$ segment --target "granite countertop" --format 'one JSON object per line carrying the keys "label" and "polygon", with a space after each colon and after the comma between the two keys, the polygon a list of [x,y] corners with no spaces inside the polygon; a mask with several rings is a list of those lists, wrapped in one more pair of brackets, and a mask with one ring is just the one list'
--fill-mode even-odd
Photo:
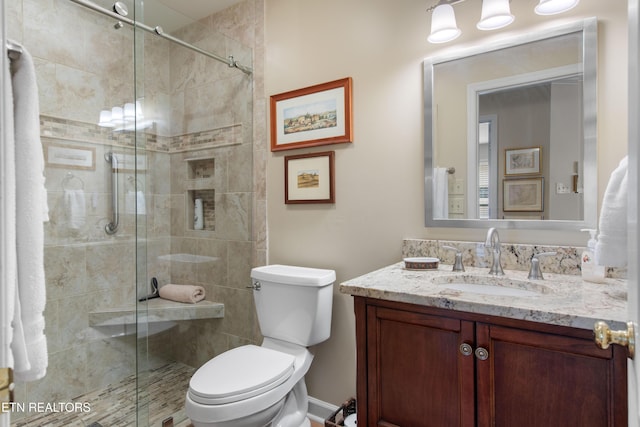
{"label": "granite countertop", "polygon": [[[598,284],[583,281],[581,276],[544,273],[544,280],[528,281],[526,271],[505,271],[505,276],[498,278],[488,275],[488,269],[467,267],[465,272],[451,272],[451,265],[440,265],[437,270],[407,270],[401,262],[341,283],[339,288],[342,293],[365,297],[496,316],[592,330],[595,322],[599,320],[606,321],[612,329],[626,329],[627,313],[627,281],[623,279],[606,279],[606,283]],[[512,288],[533,290],[532,296],[489,295],[457,290],[447,287],[447,283],[457,283],[461,282],[481,284],[486,283]]]}

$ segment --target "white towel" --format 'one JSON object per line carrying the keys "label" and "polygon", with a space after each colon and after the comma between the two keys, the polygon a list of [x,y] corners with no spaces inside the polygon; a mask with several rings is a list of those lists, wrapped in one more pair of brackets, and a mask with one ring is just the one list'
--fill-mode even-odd
{"label": "white towel", "polygon": [[433,218],[446,219],[448,218],[448,173],[446,168],[434,168],[433,175],[433,193],[434,197],[433,204]]}
{"label": "white towel", "polygon": [[627,263],[627,176],[628,157],[625,156],[622,160],[619,165],[612,173],[606,188],[600,213],[598,243],[596,244],[595,259],[597,264],[610,267],[624,267]]}
{"label": "white towel", "polygon": [[[0,286],[5,287],[4,291],[7,301],[15,301],[16,295],[17,267],[16,239],[15,226],[16,221],[15,202],[15,143],[13,127],[13,100],[11,84],[11,75],[8,61],[3,73],[3,92],[5,99],[0,101],[4,103],[4,119],[5,129],[0,129],[5,138],[0,149],[1,174],[0,185],[0,201],[2,208],[0,212],[0,221],[2,221],[2,230],[0,237],[3,241],[0,245],[0,272],[1,278]],[[15,303],[0,304],[1,315],[0,322],[2,336],[6,337],[6,346],[1,351],[8,356],[7,362],[9,367],[15,366],[12,352],[9,346],[13,340],[13,329],[11,323],[14,317],[15,309]]]}
{"label": "white towel", "polygon": [[67,224],[70,229],[78,230],[84,226],[86,219],[86,207],[84,190],[80,189],[64,189],[64,202],[65,212],[67,219]]}
{"label": "white towel", "polygon": [[44,159],[40,135],[38,92],[34,65],[30,54],[23,47],[21,56],[11,61],[11,66],[15,152],[16,213],[15,217],[17,265],[17,281],[13,322],[13,338],[11,346],[13,355],[15,381],[33,381],[45,376],[48,363],[46,338],[44,334],[44,312],[46,300],[43,251],[44,245],[43,222],[48,221],[48,209],[44,175]]}
{"label": "white towel", "polygon": [[139,190],[134,192],[130,190],[125,194],[125,212],[128,214],[137,214],[142,215],[146,214],[146,203],[145,199],[144,192]]}

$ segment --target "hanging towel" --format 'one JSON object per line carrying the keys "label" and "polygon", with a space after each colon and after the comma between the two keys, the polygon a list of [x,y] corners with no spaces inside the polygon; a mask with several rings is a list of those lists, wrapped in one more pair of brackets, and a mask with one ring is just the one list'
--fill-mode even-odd
{"label": "hanging towel", "polygon": [[142,215],[146,214],[146,203],[145,199],[144,192],[139,190],[134,192],[130,190],[125,194],[125,212],[128,214],[138,214]]}
{"label": "hanging towel", "polygon": [[15,228],[16,232],[15,241],[17,269],[17,276],[15,290],[15,304],[13,316],[13,334],[11,347],[13,355],[15,381],[33,381],[45,376],[48,363],[47,343],[44,333],[44,313],[46,299],[43,250],[44,246],[44,236],[43,223],[49,220],[44,174],[44,159],[40,135],[38,95],[34,65],[30,54],[23,47],[21,55],[11,61],[11,81],[13,100],[13,116],[15,152]]}
{"label": "hanging towel", "polygon": [[64,189],[64,205],[68,228],[77,230],[83,227],[86,221],[86,213],[85,194],[83,189]]}
{"label": "hanging towel", "polygon": [[619,165],[612,173],[606,188],[600,213],[599,224],[599,234],[595,252],[595,259],[597,264],[610,267],[624,267],[627,263],[627,196],[628,158],[626,155],[622,160]]}
{"label": "hanging towel", "polygon": [[433,175],[433,192],[434,196],[433,205],[433,218],[438,219],[448,219],[448,173],[446,168],[434,168]]}
{"label": "hanging towel", "polygon": [[[11,84],[11,75],[8,60],[3,71],[2,92],[5,98],[0,100],[3,104],[5,129],[0,129],[4,137],[0,151],[1,172],[0,187],[0,201],[2,208],[0,212],[0,218],[2,225],[0,252],[2,256],[0,262],[1,286],[5,287],[4,291],[7,301],[15,302],[16,294],[17,268],[16,237],[15,227],[16,221],[15,202],[15,141],[13,127],[13,100]],[[9,367],[14,367],[14,359],[10,346],[13,339],[13,329],[11,325],[15,310],[15,303],[0,304],[0,310],[3,310],[0,323],[2,336],[6,337],[6,345],[1,351],[8,356],[7,362]]]}
{"label": "hanging towel", "polygon": [[161,298],[178,302],[191,303],[196,303],[205,299],[205,289],[200,286],[174,284],[166,284],[159,289],[159,294]]}

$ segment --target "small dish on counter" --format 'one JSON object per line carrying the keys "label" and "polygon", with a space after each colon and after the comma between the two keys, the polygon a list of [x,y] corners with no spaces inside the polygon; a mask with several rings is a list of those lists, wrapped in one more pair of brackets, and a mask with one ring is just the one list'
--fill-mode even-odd
{"label": "small dish on counter", "polygon": [[413,257],[411,258],[404,258],[405,268],[409,270],[433,270],[438,268],[439,264],[439,259],[434,257]]}

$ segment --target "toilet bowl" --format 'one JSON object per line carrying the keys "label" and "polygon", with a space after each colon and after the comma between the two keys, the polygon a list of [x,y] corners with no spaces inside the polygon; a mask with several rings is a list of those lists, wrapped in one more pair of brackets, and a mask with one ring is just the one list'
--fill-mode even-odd
{"label": "toilet bowl", "polygon": [[251,271],[258,318],[264,339],[261,346],[249,345],[234,348],[212,359],[197,370],[190,382],[185,404],[185,410],[194,427],[305,427],[310,425],[307,415],[308,397],[304,377],[308,370],[314,357],[307,347],[323,341],[329,337],[332,300],[332,286],[335,279],[335,271],[276,265],[256,268]]}

